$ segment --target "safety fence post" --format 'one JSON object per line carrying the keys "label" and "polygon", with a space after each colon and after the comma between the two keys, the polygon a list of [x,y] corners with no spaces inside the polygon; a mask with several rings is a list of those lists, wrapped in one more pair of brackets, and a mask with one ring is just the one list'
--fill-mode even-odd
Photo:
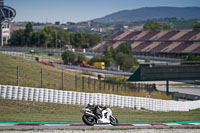
{"label": "safety fence post", "polygon": [[17,65],[17,86],[19,86],[19,65]]}
{"label": "safety fence post", "polygon": [[43,88],[43,69],[41,67],[41,88]]}
{"label": "safety fence post", "polygon": [[64,72],[62,70],[62,91],[64,88]]}

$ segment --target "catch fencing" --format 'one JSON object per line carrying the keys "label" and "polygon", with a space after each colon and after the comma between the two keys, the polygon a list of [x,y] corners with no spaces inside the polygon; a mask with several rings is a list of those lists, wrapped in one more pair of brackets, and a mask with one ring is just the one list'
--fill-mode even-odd
{"label": "catch fencing", "polygon": [[77,92],[71,91],[56,90],[41,88],[19,87],[21,86],[8,86],[0,85],[0,98],[6,99],[23,100],[27,101],[44,102],[54,103],[65,104],[70,104],[87,105],[88,103],[98,105],[96,104],[100,105],[112,107],[119,107],[123,108],[125,107],[137,109],[143,109],[155,111],[162,111],[166,112],[171,111],[188,111],[194,109],[200,108],[200,100],[196,101],[184,101],[186,102],[181,101],[163,100],[147,98],[138,97],[124,96],[116,95],[112,94],[92,93]]}

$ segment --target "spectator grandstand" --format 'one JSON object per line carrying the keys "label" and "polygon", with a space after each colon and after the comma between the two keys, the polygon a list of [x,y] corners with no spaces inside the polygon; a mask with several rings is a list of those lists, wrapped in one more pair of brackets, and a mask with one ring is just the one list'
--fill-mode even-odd
{"label": "spectator grandstand", "polygon": [[171,31],[159,38],[159,40],[167,40],[173,36],[180,32],[181,31]]}
{"label": "spectator grandstand", "polygon": [[143,42],[132,50],[137,52],[138,50],[139,52],[143,50],[141,49],[143,49],[148,46],[153,42],[150,41],[147,41]]}
{"label": "spectator grandstand", "polygon": [[198,30],[172,30],[166,31],[134,31],[133,32],[129,31],[121,31],[111,36],[111,37],[92,48],[91,50],[100,52],[104,51],[106,47],[111,47],[116,48],[122,43],[126,42],[131,45],[133,53],[136,54],[143,54],[141,53],[150,54],[179,54],[188,54],[192,53],[195,54],[200,55],[200,31]]}
{"label": "spectator grandstand", "polygon": [[188,32],[184,35],[177,40],[188,40],[199,33],[199,31],[190,31]]}
{"label": "spectator grandstand", "polygon": [[154,52],[159,52],[171,44],[173,43],[171,42],[163,42],[161,43],[155,47],[150,50],[150,51],[156,53]]}
{"label": "spectator grandstand", "polygon": [[141,31],[134,31],[136,32],[132,32],[128,34],[128,35],[121,39],[124,40],[130,40],[135,36],[141,33]]}
{"label": "spectator grandstand", "polygon": [[161,31],[154,31],[150,32],[145,35],[138,40],[148,40],[152,38],[154,36],[160,32]]}

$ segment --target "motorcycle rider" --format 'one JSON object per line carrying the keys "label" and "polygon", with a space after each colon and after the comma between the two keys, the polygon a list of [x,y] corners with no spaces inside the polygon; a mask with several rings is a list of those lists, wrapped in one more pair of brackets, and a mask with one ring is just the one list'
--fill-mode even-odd
{"label": "motorcycle rider", "polygon": [[103,110],[104,110],[108,107],[104,107],[99,105],[94,106],[96,105],[92,105],[88,104],[89,109],[90,108],[93,108],[94,110],[95,115],[99,115],[103,120],[105,118],[105,114]]}
{"label": "motorcycle rider", "polygon": [[110,124],[114,126],[117,126],[118,125],[118,121],[117,118],[112,115],[112,110],[110,108],[101,106],[99,105],[92,105],[88,104],[88,106],[80,110],[80,112],[84,114],[82,117],[83,122],[87,125],[92,126],[96,124]]}

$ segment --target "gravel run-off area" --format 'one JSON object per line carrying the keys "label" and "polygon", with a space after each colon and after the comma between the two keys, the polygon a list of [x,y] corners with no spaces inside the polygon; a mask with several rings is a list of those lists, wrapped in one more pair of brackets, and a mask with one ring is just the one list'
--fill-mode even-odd
{"label": "gravel run-off area", "polygon": [[0,131],[0,133],[200,133],[200,129],[134,129],[132,130],[41,130],[25,131]]}

